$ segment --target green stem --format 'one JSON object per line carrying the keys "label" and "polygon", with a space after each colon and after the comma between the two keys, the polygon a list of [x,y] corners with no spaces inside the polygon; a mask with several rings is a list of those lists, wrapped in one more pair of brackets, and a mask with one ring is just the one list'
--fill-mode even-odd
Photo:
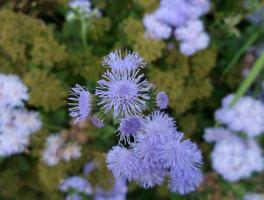
{"label": "green stem", "polygon": [[83,16],[80,17],[81,27],[81,36],[84,47],[87,47],[87,27],[86,18]]}
{"label": "green stem", "polygon": [[264,53],[262,53],[260,57],[257,60],[253,66],[251,70],[244,81],[242,83],[238,89],[230,105],[230,106],[234,106],[239,99],[243,96],[248,89],[259,74],[261,71],[264,65]]}
{"label": "green stem", "polygon": [[229,63],[225,69],[222,75],[222,77],[226,75],[230,71],[240,58],[253,43],[257,40],[260,35],[262,31],[262,28],[261,28],[257,30],[248,38],[248,39],[244,44],[239,50]]}

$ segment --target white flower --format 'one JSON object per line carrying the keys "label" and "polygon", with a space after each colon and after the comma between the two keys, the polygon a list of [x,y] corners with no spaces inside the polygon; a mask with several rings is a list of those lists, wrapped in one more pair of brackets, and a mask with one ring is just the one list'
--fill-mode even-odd
{"label": "white flower", "polygon": [[148,14],[147,16],[146,14],[143,20],[143,23],[147,31],[146,34],[149,37],[156,39],[167,39],[170,37],[172,30],[172,28],[168,25],[159,21],[155,16],[154,14]]}
{"label": "white flower", "polygon": [[264,194],[258,193],[246,193],[244,196],[243,200],[264,200]]}
{"label": "white flower", "polygon": [[264,132],[264,105],[261,101],[253,99],[253,98],[248,96],[240,98],[238,102],[232,107],[230,107],[230,104],[234,96],[232,95],[227,95],[222,101],[222,107],[215,112],[215,119],[220,122],[227,125],[230,130],[237,132],[241,131],[244,132],[250,137],[258,136]]}
{"label": "white flower", "polygon": [[237,181],[243,178],[249,177],[254,171],[258,172],[263,170],[264,166],[264,160],[261,153],[261,150],[255,141],[251,140],[244,140],[238,137],[234,136],[233,138],[230,138],[217,143],[216,144],[212,153],[212,163],[214,170],[223,176],[223,178],[229,181]]}
{"label": "white flower", "polygon": [[18,76],[14,75],[8,75],[0,74],[0,106],[4,106],[8,105],[13,107],[16,106],[23,106],[23,101],[28,100],[28,89],[24,84],[19,78]]}

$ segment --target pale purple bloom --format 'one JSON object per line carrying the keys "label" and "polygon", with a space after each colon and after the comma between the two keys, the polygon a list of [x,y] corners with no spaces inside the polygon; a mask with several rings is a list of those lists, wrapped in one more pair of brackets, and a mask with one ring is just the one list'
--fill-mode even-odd
{"label": "pale purple bloom", "polygon": [[143,58],[136,52],[127,52],[123,58],[122,55],[121,51],[117,50],[115,52],[111,52],[108,56],[104,57],[103,65],[106,66],[107,66],[114,70],[131,70],[144,67],[146,63],[145,63]]}
{"label": "pale purple bloom", "polygon": [[113,186],[110,190],[106,191],[99,187],[97,188],[96,189],[94,197],[94,200],[126,200],[127,186],[125,182],[125,181],[119,179],[115,179],[114,185]]}
{"label": "pale purple bloom", "polygon": [[250,137],[254,137],[264,133],[264,105],[260,100],[256,100],[253,98],[249,96],[241,97],[234,106],[231,107],[230,105],[234,97],[234,95],[229,95],[225,97],[224,97],[222,101],[222,107],[215,111],[215,119],[219,122],[228,126],[229,129],[235,132],[237,132],[241,131],[245,133]]}
{"label": "pale purple bloom", "polygon": [[164,92],[159,92],[156,97],[156,102],[157,106],[161,109],[167,109],[169,103],[169,99],[166,93]]}
{"label": "pale purple bloom", "polygon": [[164,182],[166,174],[166,171],[162,169],[159,165],[157,165],[154,167],[147,163],[144,163],[144,160],[141,164],[141,168],[139,170],[137,176],[135,176],[135,181],[139,183],[139,185],[143,187],[144,188],[151,188],[157,185],[161,185]]}
{"label": "pale purple bloom", "polygon": [[120,141],[124,140],[126,144],[126,142],[130,143],[130,136],[135,137],[136,133],[137,134],[141,127],[141,121],[140,117],[136,116],[130,116],[132,117],[127,117],[122,119],[119,126],[118,131],[120,135]]}
{"label": "pale purple bloom", "polygon": [[91,118],[91,121],[94,126],[98,128],[103,128],[104,126],[104,124],[103,120],[102,120],[99,118],[95,116]]}
{"label": "pale purple bloom", "polygon": [[132,150],[124,148],[125,147],[115,146],[113,149],[108,152],[106,161],[107,163],[108,169],[110,169],[115,177],[124,180],[128,179],[127,180],[131,181],[135,176],[139,169],[139,160],[135,155]]}
{"label": "pale purple bloom", "polygon": [[75,123],[79,123],[78,122],[86,119],[89,115],[91,111],[91,95],[88,90],[84,87],[77,84],[72,88],[70,92],[69,100],[74,101],[68,104],[74,107],[69,108],[70,116],[74,118],[75,118]]}
{"label": "pale purple bloom", "polygon": [[194,168],[190,168],[186,167],[188,168],[179,168],[172,171],[171,172],[171,180],[169,185],[171,192],[176,192],[182,195],[186,194],[195,190],[201,183],[203,179],[202,172],[201,173],[200,169]]}
{"label": "pale purple bloom", "polygon": [[193,168],[198,168],[201,166],[202,162],[202,157],[201,153],[196,144],[193,143],[189,140],[183,140],[183,133],[182,133],[175,131],[174,133],[168,134],[167,133],[167,137],[162,137],[161,141],[160,142],[157,146],[157,150],[158,154],[156,155],[156,159],[161,163],[164,168],[170,169],[174,171],[178,169]]}
{"label": "pale purple bloom", "polygon": [[180,27],[175,30],[175,37],[181,42],[180,45],[180,49],[182,53],[188,56],[190,56],[197,52],[197,51],[201,50],[205,48],[209,45],[209,37],[204,31],[203,23],[199,20],[192,20],[194,21],[190,21],[185,25]]}
{"label": "pale purple bloom", "polygon": [[101,105],[103,110],[107,113],[113,111],[113,117],[119,117],[136,115],[142,112],[146,107],[146,102],[149,98],[149,91],[151,87],[149,83],[145,79],[143,74],[139,74],[139,70],[112,70],[107,72],[103,74],[103,79],[98,81],[98,85],[96,89],[96,94],[101,100],[97,105]]}
{"label": "pale purple bloom", "polygon": [[66,192],[67,192],[72,189],[80,193],[85,193],[83,194],[91,195],[93,190],[91,184],[85,179],[79,176],[72,176],[63,180],[59,187],[61,191]]}
{"label": "pale purple bloom", "polygon": [[216,172],[223,176],[223,178],[231,182],[240,180],[240,179],[249,177],[254,171],[258,172],[263,171],[264,167],[264,160],[260,148],[255,141],[251,140],[244,140],[234,135],[232,138],[229,138],[220,142],[217,142],[213,150],[212,155],[212,166]]}
{"label": "pale purple bloom", "polygon": [[146,35],[149,37],[156,39],[167,39],[171,36],[172,30],[172,28],[168,25],[159,21],[155,16],[154,14],[148,14],[147,16],[146,14],[143,20],[143,23],[147,31]]}
{"label": "pale purple bloom", "polygon": [[10,74],[11,75],[1,74],[0,75],[0,106],[8,106],[12,107],[19,106],[23,106],[25,101],[29,99],[28,90],[28,89],[26,86],[18,76]]}
{"label": "pale purple bloom", "polygon": [[233,137],[233,132],[228,129],[221,127],[217,127],[213,128],[214,127],[210,128],[207,128],[204,130],[205,132],[203,136],[203,138],[204,138],[206,142],[210,143],[214,143],[219,142],[225,139],[227,139],[231,137]]}

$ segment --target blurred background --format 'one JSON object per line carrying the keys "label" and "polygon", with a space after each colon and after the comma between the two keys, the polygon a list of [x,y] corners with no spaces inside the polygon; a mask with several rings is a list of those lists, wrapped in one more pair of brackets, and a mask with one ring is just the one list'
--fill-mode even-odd
{"label": "blurred background", "polygon": [[[63,0],[0,0],[0,105],[0,130],[0,200],[19,200],[102,199],[115,200],[168,199],[179,200],[183,199],[202,200],[264,200],[264,164],[262,151],[264,146],[264,70],[264,1],[260,0],[180,0]],[[90,92],[94,93],[97,82],[106,69],[102,64],[103,58],[116,49],[134,51],[144,58],[147,65],[143,70],[147,79],[160,91],[165,91],[169,98],[169,106],[166,111],[175,118],[178,128],[200,148],[203,156],[203,181],[195,191],[183,196],[169,191],[165,184],[148,189],[144,189],[134,182],[123,184],[115,182],[111,172],[107,168],[105,161],[105,154],[120,141],[116,134],[117,123],[113,120],[101,125],[89,119],[75,125],[69,115],[67,101],[70,89],[77,83],[86,87]],[[67,187],[66,179],[75,176],[73,187]],[[233,100],[227,100],[228,94],[233,94]],[[14,108],[6,108],[6,104],[12,104]],[[234,138],[242,142],[232,142]],[[228,108],[227,101],[233,105]]]}

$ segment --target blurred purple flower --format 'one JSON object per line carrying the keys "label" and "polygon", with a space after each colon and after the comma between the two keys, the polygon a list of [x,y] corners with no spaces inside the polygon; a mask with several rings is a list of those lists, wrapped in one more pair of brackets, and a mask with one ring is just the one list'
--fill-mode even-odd
{"label": "blurred purple flower", "polygon": [[156,97],[156,101],[157,105],[160,109],[167,109],[169,103],[169,99],[166,93],[164,92],[159,92]]}

